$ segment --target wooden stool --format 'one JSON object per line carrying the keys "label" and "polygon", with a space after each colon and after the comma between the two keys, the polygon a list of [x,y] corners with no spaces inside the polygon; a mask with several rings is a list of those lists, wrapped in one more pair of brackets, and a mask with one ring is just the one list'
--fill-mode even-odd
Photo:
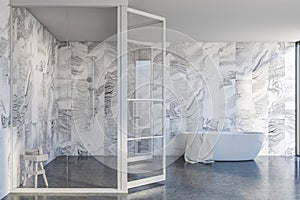
{"label": "wooden stool", "polygon": [[[25,177],[24,181],[23,186],[25,186],[27,181],[28,175],[33,175],[35,176],[34,183],[34,187],[37,188],[38,176],[39,175],[43,175],[44,182],[46,186],[47,187],[48,187],[48,183],[44,168],[43,163],[43,162],[48,160],[48,154],[36,154],[38,155],[32,154],[25,154],[24,156],[24,160],[27,161],[29,161],[29,164],[25,171]],[[40,165],[40,169],[38,169],[38,165]]]}

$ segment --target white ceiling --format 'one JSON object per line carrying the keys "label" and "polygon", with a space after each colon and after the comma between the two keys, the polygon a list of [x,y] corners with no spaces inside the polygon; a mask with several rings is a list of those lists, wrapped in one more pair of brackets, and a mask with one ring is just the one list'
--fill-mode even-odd
{"label": "white ceiling", "polygon": [[129,0],[129,5],[132,7],[167,17],[167,28],[176,30],[188,35],[198,41],[296,41],[300,40],[300,0]]}
{"label": "white ceiling", "polygon": [[27,9],[60,41],[102,41],[117,33],[117,8],[40,8],[35,7]]}
{"label": "white ceiling", "polygon": [[[300,40],[300,0],[129,0],[129,6],[141,10],[163,16],[167,18],[167,28],[175,30],[178,34],[167,34],[168,40],[177,40],[179,33],[184,34],[198,41],[296,41]],[[58,39],[62,41],[68,39],[71,41],[102,41],[110,36],[115,34],[117,29],[116,14],[116,9],[112,8],[69,8],[68,15],[69,24],[66,20],[66,8],[29,8],[30,12]]]}

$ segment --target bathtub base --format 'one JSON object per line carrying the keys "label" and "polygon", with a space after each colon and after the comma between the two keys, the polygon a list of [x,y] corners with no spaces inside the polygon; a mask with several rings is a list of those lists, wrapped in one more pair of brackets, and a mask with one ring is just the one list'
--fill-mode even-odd
{"label": "bathtub base", "polygon": [[[259,152],[262,146],[264,139],[264,134],[257,132],[206,132],[204,133],[210,135],[214,138],[217,134],[219,138],[218,139],[214,146],[212,146],[213,150],[213,160],[216,161],[251,161],[255,159]],[[194,132],[190,134],[195,134]]]}

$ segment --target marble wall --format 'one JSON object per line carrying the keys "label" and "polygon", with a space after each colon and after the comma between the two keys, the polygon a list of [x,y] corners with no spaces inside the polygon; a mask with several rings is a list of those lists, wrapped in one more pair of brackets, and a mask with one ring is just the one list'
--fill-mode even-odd
{"label": "marble wall", "polygon": [[13,121],[12,122],[14,129],[13,137],[14,153],[14,173],[17,177],[13,179],[18,181],[13,186],[21,185],[23,178],[24,160],[22,157],[26,150],[42,148],[44,152],[49,154],[49,162],[56,156],[53,147],[56,144],[58,135],[56,131],[58,114],[57,105],[57,96],[55,88],[56,66],[57,51],[56,48],[56,40],[27,10],[23,9],[13,9],[13,36],[12,40],[13,44],[13,55],[12,78],[13,89],[12,112]]}
{"label": "marble wall", "polygon": [[[214,130],[218,127],[225,131],[256,131],[263,132],[266,136],[260,155],[294,155],[295,143],[295,44],[281,42],[275,43],[251,42],[189,43],[182,42],[169,44],[167,58],[170,67],[167,71],[166,80],[167,86],[170,90],[167,96],[169,129],[169,143],[172,144],[180,132],[189,131]],[[182,151],[184,143],[176,147]],[[219,116],[215,115],[216,109],[220,114]],[[173,146],[170,151],[176,151]]]}
{"label": "marble wall", "polygon": [[56,148],[57,155],[116,155],[117,151],[117,119],[118,115],[117,104],[117,64],[116,60],[117,54],[116,44],[113,42],[106,42],[102,43],[96,42],[73,42],[69,43],[61,42],[58,49],[59,56],[57,69],[58,73],[57,79],[58,83],[57,89],[58,93],[58,112],[59,114],[57,126],[57,131],[59,132],[58,141]]}
{"label": "marble wall", "polygon": [[[167,148],[170,155],[181,153],[185,143],[184,138],[178,133],[190,131],[213,130],[217,128],[227,131],[259,131],[265,133],[266,139],[260,155],[294,155],[295,111],[295,92],[294,43],[259,43],[251,42],[189,43],[179,42],[168,44],[167,65],[165,79],[166,83],[167,117],[166,124],[168,136]],[[62,43],[59,49],[58,82],[59,109],[58,132],[62,133],[58,138],[57,155],[69,154],[74,156],[83,153],[101,155],[116,152],[117,112],[116,102],[117,84],[117,71],[116,64],[111,64],[116,52],[115,46],[111,44],[87,42],[77,43],[72,42],[68,46]],[[139,49],[138,53],[131,51],[128,55],[128,82],[129,96],[135,93],[131,91],[134,87],[135,81],[134,72],[135,60],[144,59],[149,59],[148,47],[136,47],[130,43],[132,49]],[[154,50],[152,57],[160,57]],[[96,118],[99,124],[94,124]],[[90,149],[86,146],[95,146]],[[90,139],[85,139],[88,134]],[[106,55],[112,55],[111,59]]]}
{"label": "marble wall", "polygon": [[9,191],[10,185],[10,159],[11,161],[10,152],[10,145],[11,140],[9,132],[10,118],[10,81],[9,83],[10,75],[10,22],[10,13],[9,0],[0,0],[0,6],[1,10],[0,15],[0,150],[1,154],[0,159],[0,199],[4,197]]}
{"label": "marble wall", "polygon": [[[57,79],[58,83],[58,109],[59,114],[57,127],[59,134],[56,149],[57,155],[116,155],[117,151],[117,119],[118,115],[117,98],[118,89],[117,68],[117,46],[115,42],[110,42],[106,41],[101,43],[97,42],[72,42],[68,43],[64,42],[60,42],[58,53],[58,62],[57,69],[58,75]],[[136,78],[134,74],[136,67],[136,60],[140,60],[151,59],[151,52],[148,46],[142,46],[139,44],[129,43],[130,51],[128,55],[128,98],[136,98],[137,93],[141,95],[148,94],[144,88],[139,88],[138,92],[135,89],[135,82]],[[142,109],[140,122],[149,114],[145,109],[149,108],[144,104],[138,108]],[[161,80],[161,65],[158,65],[154,71],[157,81]],[[161,62],[160,55],[152,51],[154,62],[158,63]],[[139,144],[141,149],[147,149],[149,145],[148,141],[144,141]],[[156,96],[161,94],[161,88],[156,86],[153,92]],[[156,123],[156,127],[162,127],[161,123],[162,111],[161,116],[157,118],[160,123]],[[162,107],[156,105],[157,115]],[[129,142],[130,152],[135,145]],[[143,129],[144,132],[149,130]],[[133,121],[129,120],[129,124]],[[143,124],[146,126],[150,124]],[[144,98],[150,98],[145,96]]]}

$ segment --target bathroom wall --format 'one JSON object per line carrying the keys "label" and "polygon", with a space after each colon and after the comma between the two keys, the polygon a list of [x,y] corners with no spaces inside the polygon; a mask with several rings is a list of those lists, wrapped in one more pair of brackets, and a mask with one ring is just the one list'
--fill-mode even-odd
{"label": "bathroom wall", "polygon": [[117,54],[116,43],[112,42],[72,42],[68,44],[61,42],[59,48],[59,56],[57,69],[58,73],[57,79],[58,83],[58,110],[59,116],[58,118],[57,129],[59,133],[57,146],[56,149],[57,155],[116,155],[117,151],[117,118],[118,114],[117,101],[117,65],[116,58]]}
{"label": "bathroom wall", "polygon": [[[68,44],[65,42],[60,42],[58,54],[57,76],[58,106],[59,113],[57,126],[58,136],[58,140],[56,148],[56,155],[117,155],[117,119],[118,115],[117,98],[118,89],[117,86],[117,46],[115,42],[109,41],[103,42],[71,42]],[[133,76],[135,68],[135,60],[145,58],[145,55],[141,55],[141,52],[132,51],[128,55],[128,82],[129,80],[128,89],[129,97],[133,98],[131,95],[135,86],[135,77]],[[138,46],[130,42],[129,47],[135,50]],[[149,47],[145,47],[148,48],[144,54],[149,57]],[[149,145],[145,143],[140,146]]]}
{"label": "bathroom wall", "polygon": [[[280,42],[267,43],[259,42],[244,42],[194,43],[181,42],[168,44],[168,62],[170,67],[167,71],[166,81],[168,85],[167,113],[169,126],[168,133],[169,152],[177,154],[183,151],[184,145],[184,137],[178,134],[185,131],[214,130],[224,118],[224,124],[222,128],[225,131],[256,131],[263,132],[266,136],[260,155],[294,155],[295,138],[295,44]],[[214,109],[218,110],[219,116],[215,116]],[[215,103],[213,99],[219,99],[219,103]],[[217,82],[218,76],[223,81]]]}
{"label": "bathroom wall", "polygon": [[27,149],[38,149],[42,147],[44,152],[49,154],[49,161],[56,157],[54,147],[57,141],[57,137],[56,127],[58,115],[57,106],[57,95],[55,90],[56,64],[56,40],[29,12],[25,9],[13,9],[13,24],[14,28],[13,33],[13,64],[12,68],[13,100],[12,111],[14,132],[13,133],[14,157],[14,173],[16,182],[13,186],[17,186],[22,183],[23,177],[24,161],[22,157]]}
{"label": "bathroom wall", "polygon": [[[224,120],[222,130],[227,131],[259,131],[265,133],[266,139],[260,155],[294,155],[295,113],[295,77],[294,79],[295,69],[294,63],[295,57],[294,43],[233,42],[205,43],[200,42],[194,43],[179,42],[168,44],[167,63],[165,78],[166,85],[167,115],[166,125],[167,131],[167,147],[169,155],[182,154],[185,143],[185,137],[179,133],[188,131],[213,130]],[[68,47],[62,43],[59,49],[58,81],[59,109],[58,132],[60,132],[58,138],[57,155],[77,155],[89,153],[96,155],[110,154],[116,152],[117,112],[117,101],[116,97],[117,89],[117,66],[110,65],[115,55],[115,47],[111,44],[87,42],[77,43],[72,42]],[[132,51],[128,54],[129,70],[129,91],[133,86],[132,68],[136,56]],[[90,77],[95,81],[95,85],[86,81]],[[92,116],[93,98],[95,109],[93,114],[97,117]],[[93,77],[92,69],[96,70]],[[90,140],[84,138],[89,135]],[[106,55],[112,55],[111,59]],[[215,99],[219,99],[217,105]],[[98,119],[96,125],[94,119]],[[106,138],[106,134],[111,136]]]}
{"label": "bathroom wall", "polygon": [[10,30],[10,13],[9,0],[0,0],[0,6],[1,10],[0,15],[0,153],[1,151],[0,158],[0,200],[9,192],[10,182],[10,170],[11,166],[9,165],[11,157],[10,156],[10,134],[9,129],[10,119],[10,84],[9,80],[10,76],[10,44],[9,40]]}

